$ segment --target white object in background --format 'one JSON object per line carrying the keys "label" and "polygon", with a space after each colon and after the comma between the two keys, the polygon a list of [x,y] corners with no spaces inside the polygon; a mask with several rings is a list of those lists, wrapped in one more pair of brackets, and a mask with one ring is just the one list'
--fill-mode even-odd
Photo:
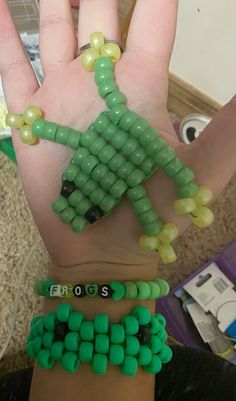
{"label": "white object in background", "polygon": [[4,96],[3,91],[1,80],[1,76],[0,79],[0,139],[3,139],[11,136],[11,132],[10,128],[7,127],[5,123],[5,119],[7,114],[7,109]]}
{"label": "white object in background", "polygon": [[210,122],[211,118],[207,116],[199,114],[193,113],[194,114],[190,114],[183,118],[180,124],[179,132],[181,138],[184,143],[189,144],[198,138],[198,137]]}

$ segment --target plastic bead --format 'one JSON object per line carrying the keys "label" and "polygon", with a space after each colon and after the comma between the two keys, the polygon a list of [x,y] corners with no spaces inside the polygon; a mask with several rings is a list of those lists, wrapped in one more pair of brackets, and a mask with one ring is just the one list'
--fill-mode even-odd
{"label": "plastic bead", "polygon": [[162,364],[160,359],[157,355],[153,355],[152,358],[151,362],[148,366],[144,366],[144,370],[151,374],[156,374],[160,372],[162,367]]}
{"label": "plastic bead", "polygon": [[67,168],[64,173],[64,178],[69,181],[73,181],[79,172],[79,167],[74,164],[70,164]]}
{"label": "plastic bead", "polygon": [[127,156],[131,156],[134,151],[139,147],[138,141],[134,138],[128,138],[126,142],[123,145],[121,149],[123,154],[127,157]]}
{"label": "plastic bead", "polygon": [[147,224],[144,225],[144,231],[145,235],[150,236],[157,236],[161,231],[163,227],[162,223],[157,219],[154,222]]}
{"label": "plastic bead", "polygon": [[89,148],[90,152],[94,155],[97,156],[102,149],[103,149],[106,144],[105,140],[103,138],[99,137],[93,141]]}
{"label": "plastic bead", "polygon": [[42,119],[39,119],[35,121],[32,126],[32,132],[34,136],[35,134],[35,136],[44,138],[44,130],[46,125],[46,121]]}
{"label": "plastic bead", "polygon": [[166,320],[163,315],[162,315],[158,313],[155,314],[155,318],[157,318],[164,328],[166,325]]}
{"label": "plastic bead", "polygon": [[43,292],[42,290],[43,293],[41,294],[45,297],[50,297],[50,287],[53,285],[55,285],[55,281],[50,279],[49,279],[47,281],[46,279],[43,283],[42,288]]}
{"label": "plastic bead", "polygon": [[146,148],[147,152],[150,156],[154,156],[159,152],[166,147],[166,143],[162,138],[158,136],[158,137],[149,143]]}
{"label": "plastic bead", "polygon": [[76,216],[76,213],[74,209],[75,208],[69,207],[63,211],[60,215],[60,219],[63,220],[61,221],[67,224],[71,222]]}
{"label": "plastic bead", "polygon": [[100,51],[101,48],[104,44],[104,37],[102,33],[100,32],[95,32],[91,34],[89,40],[91,47],[98,51]]}
{"label": "plastic bead", "polygon": [[128,137],[127,133],[121,130],[119,131],[117,131],[111,139],[111,143],[114,148],[118,150],[120,150],[126,141],[127,141]]}
{"label": "plastic bead", "polygon": [[9,126],[11,128],[19,129],[23,127],[24,125],[25,124],[22,116],[15,113],[11,113],[9,112],[6,117],[6,119],[5,121],[7,126]]}
{"label": "plastic bead", "polygon": [[142,300],[148,299],[150,295],[151,291],[149,286],[146,282],[142,281],[140,281],[136,283],[138,291],[137,298],[137,299]]}
{"label": "plastic bead", "polygon": [[122,284],[116,281],[112,281],[110,284],[113,291],[112,298],[114,301],[118,301],[125,297],[125,286]]}
{"label": "plastic bead", "polygon": [[69,331],[67,323],[63,322],[56,322],[55,327],[55,332],[54,330],[55,336],[55,341],[63,341],[64,343],[65,337]]}
{"label": "plastic bead", "polygon": [[111,160],[116,153],[115,149],[110,145],[105,145],[98,155],[99,161],[105,164],[106,164]]}
{"label": "plastic bead", "polygon": [[71,206],[75,207],[79,202],[85,198],[85,196],[81,190],[76,190],[72,192],[68,198],[68,201]]}
{"label": "plastic bead", "polygon": [[68,351],[78,351],[79,347],[80,340],[79,335],[78,333],[74,332],[69,332],[65,337],[65,346]]}
{"label": "plastic bead", "polygon": [[76,212],[79,214],[83,215],[90,209],[92,205],[90,201],[86,198],[87,199],[84,199],[77,204],[76,208]]}
{"label": "plastic bead", "polygon": [[104,98],[111,93],[117,90],[118,88],[117,84],[112,80],[108,80],[101,83],[98,88],[100,97]]}
{"label": "plastic bead", "polygon": [[194,177],[194,175],[193,171],[188,168],[189,167],[184,167],[183,169],[174,176],[173,175],[173,179],[177,186],[182,186],[187,184],[193,181]]}
{"label": "plastic bead", "polygon": [[147,121],[142,118],[139,117],[139,118],[135,120],[133,124],[131,125],[130,130],[131,135],[137,138],[139,138],[142,133],[148,128],[150,127]]}
{"label": "plastic bead", "polygon": [[45,329],[49,331],[54,331],[55,329],[56,318],[56,314],[53,312],[48,313],[43,319],[44,325]]}
{"label": "plastic bead", "polygon": [[99,220],[104,214],[102,210],[99,206],[94,206],[88,210],[85,214],[85,217],[87,221],[91,224],[92,224]]}
{"label": "plastic bead", "polygon": [[154,221],[158,219],[157,213],[155,209],[153,208],[152,208],[147,211],[143,213],[138,215],[138,217],[141,223],[145,225],[146,224],[152,223]]}
{"label": "plastic bead", "polygon": [[109,363],[112,365],[118,366],[122,364],[125,356],[123,347],[120,345],[113,344],[110,346],[109,357]]}
{"label": "plastic bead", "polygon": [[65,198],[67,198],[74,192],[75,188],[75,184],[72,182],[68,180],[64,180],[62,186],[60,194]]}
{"label": "plastic bead", "polygon": [[96,59],[100,56],[98,51],[97,51],[94,49],[86,49],[81,55],[81,61],[82,65],[85,69],[89,71],[93,71]]}
{"label": "plastic bead", "polygon": [[170,362],[170,359],[171,361],[173,355],[172,351],[170,347],[166,345],[164,345],[161,350],[159,356],[163,364]]}
{"label": "plastic bead", "polygon": [[55,342],[52,346],[51,350],[51,354],[54,360],[60,360],[62,357],[64,349],[64,345],[63,342],[59,341]]}
{"label": "plastic bead", "polygon": [[117,203],[117,199],[108,194],[108,195],[105,196],[99,204],[104,213],[107,213],[113,209],[113,208]]}
{"label": "plastic bead", "polygon": [[137,186],[145,179],[145,175],[144,174],[141,170],[135,169],[127,178],[127,182],[128,186],[132,188]]}
{"label": "plastic bead", "polygon": [[128,299],[135,299],[137,296],[138,291],[137,288],[136,283],[131,281],[127,281],[129,282],[125,282],[124,284],[126,291],[126,293],[125,298]]}
{"label": "plastic bead", "polygon": [[146,366],[150,364],[152,359],[152,353],[149,347],[145,345],[141,345],[140,348],[139,353],[138,362],[140,366]]}
{"label": "plastic bead", "polygon": [[119,46],[117,44],[113,43],[107,43],[102,47],[100,51],[102,56],[106,56],[110,57],[113,62],[116,63],[120,60],[121,55],[121,51]]}
{"label": "plastic bead", "polygon": [[122,367],[122,373],[127,376],[132,376],[136,375],[138,368],[138,364],[137,360],[133,356],[127,355],[126,355],[124,359],[124,361]]}
{"label": "plastic bead", "polygon": [[148,327],[141,325],[140,324],[138,335],[137,333],[137,338],[140,344],[143,345],[149,344],[152,336],[150,329]]}
{"label": "plastic bead", "polygon": [[74,373],[79,370],[80,362],[77,356],[74,352],[67,352],[62,356],[61,360],[61,364],[64,370],[69,373]]}
{"label": "plastic bead", "polygon": [[82,323],[84,319],[84,317],[81,313],[77,312],[72,312],[69,317],[68,324],[69,329],[72,331],[78,332],[80,329]]}
{"label": "plastic bead", "polygon": [[109,315],[105,314],[97,314],[95,317],[94,324],[95,332],[100,334],[104,334],[108,333],[109,327]]}
{"label": "plastic bead", "polygon": [[67,146],[73,149],[78,149],[82,135],[80,135],[80,133],[76,131],[71,129],[68,134],[67,141]]}
{"label": "plastic bead", "polygon": [[37,357],[37,361],[40,367],[46,369],[51,369],[53,366],[55,362],[55,360],[53,359],[49,350],[48,350],[45,349],[40,351]]}
{"label": "plastic bead", "polygon": [[111,324],[110,329],[110,342],[113,344],[123,344],[123,343],[125,339],[125,331],[123,326],[119,324]]}
{"label": "plastic bead", "polygon": [[96,157],[95,157],[91,155],[89,156],[87,156],[81,163],[81,167],[84,172],[89,175],[95,166],[99,163]]}
{"label": "plastic bead", "polygon": [[122,118],[119,124],[120,127],[127,132],[131,129],[130,128],[133,124],[139,117],[138,116],[135,112],[129,111],[122,117]]}
{"label": "plastic bead", "polygon": [[37,335],[41,336],[44,335],[45,331],[44,330],[45,325],[44,327],[44,321],[42,318],[40,321],[35,324],[36,332],[37,330]]}
{"label": "plastic bead", "polygon": [[104,164],[98,164],[94,169],[92,172],[92,177],[95,181],[100,182],[102,179],[109,171],[108,167]]}
{"label": "plastic bead", "polygon": [[[36,316],[32,319],[31,323],[31,327],[33,327],[35,324],[36,323],[41,320],[42,320],[42,317],[40,316]],[[34,284],[38,283],[41,283],[41,281],[38,281]]]}
{"label": "plastic bead", "polygon": [[112,294],[113,292],[110,286],[108,285],[102,285],[98,287],[100,288],[99,289],[98,293],[101,298],[112,298]]}
{"label": "plastic bead", "polygon": [[210,202],[211,201],[213,197],[213,193],[212,192],[209,188],[205,187],[199,187],[196,196],[194,197],[195,203],[196,201],[197,206],[203,206]]}
{"label": "plastic bead", "polygon": [[103,83],[108,81],[112,81],[114,80],[114,76],[113,71],[109,68],[103,68],[105,69],[95,71],[95,81],[98,86],[99,86]]}
{"label": "plastic bead", "polygon": [[111,195],[115,197],[115,198],[119,198],[124,194],[127,189],[127,185],[125,181],[120,179],[118,179],[115,183],[110,189],[109,191]]}
{"label": "plastic bead", "polygon": [[78,175],[76,177],[74,181],[75,185],[81,188],[84,186],[89,179],[89,176],[82,171],[80,171]]}
{"label": "plastic bead", "polygon": [[125,162],[125,163],[121,165],[117,171],[117,174],[121,179],[126,180],[129,175],[134,171],[135,167],[134,168],[133,164],[128,161]]}
{"label": "plastic bead", "polygon": [[87,284],[85,285],[85,289],[87,296],[92,297],[90,298],[94,298],[98,293],[98,286],[95,282],[94,284]]}
{"label": "plastic bead", "polygon": [[72,231],[76,233],[79,233],[83,231],[86,224],[86,221],[84,217],[78,216],[72,221],[71,227]]}
{"label": "plastic bead", "polygon": [[131,155],[130,157],[130,161],[136,166],[140,166],[142,164],[146,157],[146,151],[141,147],[140,147],[134,151]]}
{"label": "plastic bead", "polygon": [[32,145],[36,143],[37,141],[37,137],[34,136],[32,132],[32,128],[29,126],[22,126],[24,127],[20,128],[20,137],[21,141],[25,144]]}
{"label": "plastic bead", "polygon": [[109,336],[104,334],[97,334],[95,338],[95,350],[97,353],[106,354],[109,352]]}
{"label": "plastic bead", "polygon": [[174,204],[174,206],[176,213],[181,214],[188,214],[193,212],[196,208],[196,203],[194,199],[190,198],[183,198],[185,199],[180,199],[175,201]]}
{"label": "plastic bead", "polygon": [[79,165],[81,165],[81,163],[89,154],[89,153],[88,149],[84,148],[79,148],[75,153],[73,158],[75,163]]}
{"label": "plastic bead", "polygon": [[197,210],[196,208],[192,214],[192,221],[194,225],[200,228],[204,228],[209,226],[213,222],[214,218],[214,216],[212,212],[209,208],[205,207],[198,207]]}
{"label": "plastic bead", "polygon": [[96,204],[100,204],[100,203],[107,195],[107,193],[101,188],[97,188],[90,196],[90,200],[91,200],[93,204],[98,205]]}
{"label": "plastic bead", "polygon": [[61,304],[57,306],[56,316],[60,323],[61,322],[68,322],[68,320],[72,311],[72,308],[70,304]]}
{"label": "plastic bead", "polygon": [[96,60],[95,67],[95,71],[100,70],[105,68],[112,69],[113,69],[113,64],[111,59],[105,56],[106,57],[100,57]]}
{"label": "plastic bead", "polygon": [[79,297],[77,298],[81,298],[85,296],[86,295],[85,286],[81,284],[82,285],[78,284],[73,287],[73,292],[74,296]]}
{"label": "plastic bead", "polygon": [[[43,337],[43,341],[41,337],[37,337],[35,340],[31,341],[31,343],[33,350],[36,355],[41,351],[43,343],[44,343],[44,336],[48,334],[49,334],[49,337],[52,334],[53,336],[53,333],[48,333],[46,333]],[[48,348],[50,348],[49,346]]]}
{"label": "plastic bead", "polygon": [[81,136],[80,144],[86,148],[90,146],[96,140],[98,136],[93,130],[89,130],[88,128],[88,130],[84,132]]}
{"label": "plastic bead", "polygon": [[198,188],[197,184],[194,182],[189,182],[188,184],[181,186],[180,185],[177,189],[177,194],[179,198],[190,198],[195,197],[196,193],[197,195]]}
{"label": "plastic bead", "polygon": [[70,128],[69,128],[65,126],[59,126],[56,133],[56,142],[60,143],[61,144],[66,145],[68,140],[68,136],[69,134]]}
{"label": "plastic bead", "polygon": [[112,123],[111,123],[103,130],[102,134],[101,134],[104,139],[108,142],[110,142],[113,137],[116,133],[118,129],[117,126]]}
{"label": "plastic bead", "polygon": [[173,242],[171,241],[175,240],[179,233],[179,231],[177,227],[174,224],[168,223],[164,225],[162,230],[158,237],[158,238],[161,242],[168,243]]}
{"label": "plastic bead", "polygon": [[143,131],[139,137],[139,140],[142,145],[146,147],[149,143],[153,141],[159,137],[159,135],[157,131],[153,128],[152,127],[148,127]]}
{"label": "plastic bead", "polygon": [[124,326],[126,335],[130,336],[135,335],[138,333],[139,329],[139,324],[137,319],[133,316],[126,316],[122,318],[121,323]]}
{"label": "plastic bead", "polygon": [[176,261],[177,257],[174,250],[171,245],[165,244],[161,244],[158,248],[159,253],[162,260],[164,264],[172,263]]}
{"label": "plastic bead", "polygon": [[95,374],[102,375],[106,373],[107,367],[107,356],[100,354],[95,354],[93,360],[92,365],[92,369]]}
{"label": "plastic bead", "polygon": [[82,340],[87,341],[92,341],[94,338],[94,325],[92,321],[86,321],[82,322],[80,330],[80,336]]}
{"label": "plastic bead", "polygon": [[149,326],[151,334],[155,335],[161,330],[162,326],[158,319],[154,317],[152,317]]}
{"label": "plastic bead", "polygon": [[157,164],[163,167],[167,165],[170,161],[176,158],[176,153],[173,149],[169,147],[165,147],[155,156],[155,160]]}
{"label": "plastic bead", "polygon": [[[44,138],[51,141],[56,141],[56,134],[59,127],[57,124],[49,122],[47,122],[44,129],[43,138]],[[79,138],[79,135],[78,136]]]}
{"label": "plastic bead", "polygon": [[154,171],[154,164],[153,160],[149,157],[146,157],[145,159],[140,166],[140,168],[144,173],[147,177],[148,176]]}
{"label": "plastic bead", "polygon": [[120,166],[124,164],[126,160],[122,154],[118,153],[116,153],[109,162],[108,165],[111,170],[116,173]]}
{"label": "plastic bead", "polygon": [[33,124],[35,120],[40,119],[42,115],[42,111],[37,107],[33,106],[29,106],[26,110],[23,115],[23,118],[26,124],[31,125]]}
{"label": "plastic bead", "polygon": [[161,332],[159,333],[161,342],[165,344],[167,342],[168,336],[167,332],[165,330],[161,330],[163,331],[159,331]]}
{"label": "plastic bead", "polygon": [[154,354],[159,353],[161,350],[163,346],[163,345],[160,339],[155,335],[154,334],[151,338],[151,349]]}
{"label": "plastic bead", "polygon": [[151,318],[151,314],[149,310],[146,307],[142,306],[136,306],[132,311],[132,315],[136,317],[139,322],[140,325],[146,325],[150,322]]}
{"label": "plastic bead", "polygon": [[133,188],[128,190],[127,192],[127,196],[130,201],[133,202],[134,202],[147,196],[147,195],[146,191],[144,187],[139,185],[139,186]]}
{"label": "plastic bead", "polygon": [[117,105],[109,111],[109,118],[115,123],[119,123],[119,122],[124,115],[128,110],[126,106],[124,105]]}
{"label": "plastic bead", "polygon": [[176,174],[184,168],[184,166],[180,159],[179,159],[176,157],[172,160],[166,165],[165,166],[164,170],[166,175],[170,176],[171,177],[175,176]]}
{"label": "plastic bead", "polygon": [[140,344],[138,340],[135,336],[126,336],[125,341],[124,347],[125,349],[125,353],[129,355],[135,355],[139,352],[140,346]]}
{"label": "plastic bead", "polygon": [[141,199],[136,201],[133,203],[133,207],[135,211],[137,214],[141,214],[151,209],[152,208],[152,204],[149,198],[145,197]]}
{"label": "plastic bead", "polygon": [[157,284],[160,288],[160,297],[163,297],[169,294],[170,290],[170,287],[166,280],[160,279],[158,279],[156,282]]}
{"label": "plastic bead", "polygon": [[113,92],[106,96],[106,99],[105,99],[107,107],[110,109],[119,104],[124,104],[126,103],[126,99],[125,96],[119,91],[117,90]]}
{"label": "plastic bead", "polygon": [[81,362],[90,362],[93,360],[94,348],[94,344],[90,342],[81,342],[79,349],[79,358]]}
{"label": "plastic bead", "polygon": [[101,185],[105,190],[109,190],[117,180],[117,176],[113,173],[112,172],[108,172],[101,180]]}

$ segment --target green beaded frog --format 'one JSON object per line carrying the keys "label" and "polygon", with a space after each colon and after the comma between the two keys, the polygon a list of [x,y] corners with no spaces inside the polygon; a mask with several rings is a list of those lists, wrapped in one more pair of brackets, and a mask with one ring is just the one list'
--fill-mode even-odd
{"label": "green beaded frog", "polygon": [[23,115],[9,113],[6,119],[7,125],[20,129],[20,135],[23,142],[29,144],[33,144],[40,138],[56,142],[76,150],[62,176],[62,188],[59,196],[52,204],[53,211],[58,214],[63,222],[70,225],[72,230],[76,233],[82,232],[87,224],[91,224],[97,221],[103,216],[109,214],[119,203],[125,194],[132,203],[135,212],[144,229],[144,234],[140,239],[140,246],[144,249],[158,251],[163,262],[170,263],[176,261],[176,255],[170,243],[178,236],[178,229],[172,224],[162,224],[142,184],[160,168],[175,182],[179,199],[174,204],[176,212],[182,214],[190,214],[194,224],[199,227],[205,227],[212,223],[214,217],[211,210],[203,206],[212,199],[212,192],[206,187],[198,187],[194,180],[194,174],[176,155],[175,150],[168,146],[156,130],[150,126],[148,122],[126,107],[126,97],[119,91],[114,78],[113,63],[118,61],[120,57],[120,47],[113,43],[104,44],[104,36],[100,33],[93,33],[90,38],[91,48],[82,53],[81,59],[85,68],[90,71],[94,69],[95,73],[95,81],[98,87],[99,95],[105,100],[108,110],[101,113],[85,132],[81,133],[65,126],[61,126],[43,119],[41,110],[34,106],[30,106]]}

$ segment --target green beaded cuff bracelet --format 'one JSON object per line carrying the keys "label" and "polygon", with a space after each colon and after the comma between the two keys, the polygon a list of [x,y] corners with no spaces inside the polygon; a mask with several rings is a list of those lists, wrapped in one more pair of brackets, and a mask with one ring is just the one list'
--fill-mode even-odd
{"label": "green beaded cuff bracelet", "polygon": [[170,361],[172,357],[171,348],[166,344],[167,334],[165,328],[165,319],[157,312],[153,317],[145,306],[138,306],[133,309],[130,315],[123,317],[119,323],[109,323],[109,316],[105,314],[97,314],[92,322],[85,319],[84,315],[77,311],[73,311],[70,304],[60,304],[55,312],[50,312],[44,317],[38,316],[32,320],[30,334],[27,339],[26,351],[30,358],[36,360],[40,368],[51,369],[58,361],[64,370],[72,374],[79,370],[81,363],[91,363],[93,373],[101,375],[106,374],[108,364],[118,366],[124,375],[133,376],[137,373],[138,368],[142,367],[147,373],[156,374],[161,370],[162,364]]}
{"label": "green beaded cuff bracelet", "polygon": [[92,298],[98,296],[105,299],[111,299],[115,301],[135,299],[141,300],[152,299],[157,299],[168,295],[170,288],[168,284],[165,280],[161,279],[146,282],[142,281],[135,282],[131,281],[122,283],[121,282],[113,281],[107,284],[99,285],[95,283],[85,284],[78,284],[74,285],[70,284],[58,284],[53,280],[49,279],[45,280],[36,281],[34,285],[34,291],[36,295],[43,296],[49,298],[59,297],[60,298],[69,298],[74,297],[81,298],[85,296]]}

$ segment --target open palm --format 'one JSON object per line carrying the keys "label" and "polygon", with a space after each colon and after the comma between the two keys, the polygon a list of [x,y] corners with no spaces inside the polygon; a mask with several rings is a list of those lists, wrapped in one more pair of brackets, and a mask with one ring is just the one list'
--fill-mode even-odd
{"label": "open palm", "polygon": [[[94,31],[102,31],[108,39],[119,40],[119,33],[116,0],[81,0],[79,24],[79,46],[73,29],[69,0],[40,0],[41,14],[41,56],[45,79],[40,89],[23,50],[12,22],[5,0],[0,2],[0,69],[9,110],[20,113],[30,104],[39,106],[44,112],[47,120],[72,127],[81,131],[85,130],[106,106],[98,95],[93,73],[88,73],[82,68],[79,57],[74,57],[80,47],[87,43],[90,33]],[[139,0],[137,2],[127,42],[127,48],[121,60],[115,67],[116,80],[121,91],[126,94],[129,108],[148,120],[161,134],[169,144],[175,148],[181,159],[196,171],[197,182],[201,185],[209,185],[216,195],[229,180],[235,167],[233,154],[236,144],[235,138],[232,147],[225,145],[228,157],[223,170],[219,160],[223,140],[217,134],[222,123],[222,115],[208,128],[208,133],[191,146],[186,146],[178,142],[170,121],[167,110],[168,78],[168,68],[174,37],[178,0]],[[25,192],[33,214],[42,236],[54,262],[60,265],[70,265],[86,263],[95,261],[126,264],[148,265],[155,262],[155,255],[142,252],[139,248],[137,239],[141,229],[132,211],[131,205],[125,199],[113,212],[111,217],[107,217],[93,226],[87,228],[83,234],[75,235],[52,213],[50,205],[60,191],[60,177],[71,156],[71,150],[61,145],[42,140],[38,146],[24,146],[14,132],[14,143]],[[182,231],[189,223],[188,219],[176,216],[173,210],[173,201],[175,197],[175,187],[160,171],[146,185],[155,207],[163,220],[174,222]],[[222,114],[231,116],[231,124],[235,124],[234,109],[230,104]],[[216,139],[209,153],[209,144],[214,132]]]}

